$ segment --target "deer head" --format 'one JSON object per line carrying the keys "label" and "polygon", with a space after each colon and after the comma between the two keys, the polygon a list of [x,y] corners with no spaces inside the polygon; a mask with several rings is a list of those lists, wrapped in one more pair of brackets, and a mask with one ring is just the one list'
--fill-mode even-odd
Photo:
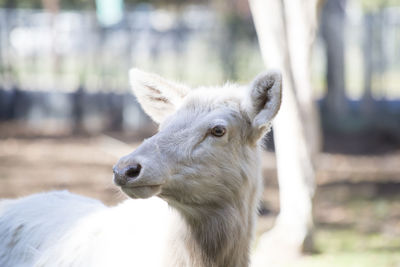
{"label": "deer head", "polygon": [[130,198],[146,198],[157,195],[176,205],[212,204],[225,200],[229,200],[245,186],[257,183],[254,179],[258,179],[254,172],[258,170],[257,152],[258,142],[270,128],[271,121],[278,112],[281,101],[281,75],[276,72],[261,73],[250,85],[241,87],[229,84],[219,87],[202,87],[191,90],[186,86],[169,81],[156,75],[133,69],[130,73],[130,82],[138,101],[144,110],[159,126],[158,133],[146,140],[132,153],[121,158],[114,167],[114,181]]}

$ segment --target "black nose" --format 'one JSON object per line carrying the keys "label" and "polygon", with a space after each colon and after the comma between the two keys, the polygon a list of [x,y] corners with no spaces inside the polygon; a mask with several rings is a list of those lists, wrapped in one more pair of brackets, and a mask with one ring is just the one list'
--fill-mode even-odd
{"label": "black nose", "polygon": [[133,178],[137,177],[140,173],[141,169],[142,168],[140,164],[137,164],[129,167],[128,168],[125,172],[125,176],[128,178]]}
{"label": "black nose", "polygon": [[117,166],[114,166],[113,170],[114,174],[114,181],[117,185],[122,186],[126,185],[126,184],[129,180],[133,180],[135,178],[139,176],[142,166],[139,164],[133,164],[128,167],[122,170],[119,170]]}

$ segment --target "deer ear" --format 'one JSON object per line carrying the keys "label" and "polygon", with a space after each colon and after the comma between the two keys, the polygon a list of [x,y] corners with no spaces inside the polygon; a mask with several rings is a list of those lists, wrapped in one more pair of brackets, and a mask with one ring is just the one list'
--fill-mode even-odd
{"label": "deer ear", "polygon": [[167,80],[157,75],[145,72],[138,69],[131,69],[129,73],[130,83],[133,91],[136,96],[138,101],[143,109],[155,122],[160,123],[168,116],[175,112],[180,105],[183,99],[189,91],[188,87]]}
{"label": "deer ear", "polygon": [[247,104],[248,114],[252,121],[252,126],[256,139],[261,138],[270,128],[272,120],[275,116],[280,108],[281,100],[282,77],[279,71],[269,71],[271,72],[262,73],[255,78],[251,84],[250,87]]}

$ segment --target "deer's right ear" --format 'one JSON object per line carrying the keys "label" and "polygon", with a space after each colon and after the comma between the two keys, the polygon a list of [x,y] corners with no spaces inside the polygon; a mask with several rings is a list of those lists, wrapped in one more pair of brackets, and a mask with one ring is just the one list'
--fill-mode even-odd
{"label": "deer's right ear", "polygon": [[168,116],[175,112],[180,105],[183,99],[189,91],[188,87],[167,80],[157,75],[145,72],[138,69],[131,69],[129,73],[130,84],[134,93],[136,96],[138,101],[143,109],[155,122],[160,123]]}
{"label": "deer's right ear", "polygon": [[249,116],[252,121],[253,134],[252,137],[256,140],[260,138],[269,130],[272,120],[275,116],[280,108],[282,92],[281,93],[282,77],[280,73],[276,71],[271,71],[269,72],[263,73],[257,76],[251,84],[247,100],[247,109]]}

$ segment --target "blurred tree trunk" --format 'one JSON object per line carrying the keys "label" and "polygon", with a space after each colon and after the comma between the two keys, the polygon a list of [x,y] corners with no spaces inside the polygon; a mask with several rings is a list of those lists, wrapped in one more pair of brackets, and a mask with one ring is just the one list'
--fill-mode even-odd
{"label": "blurred tree trunk", "polygon": [[4,7],[10,9],[15,9],[17,6],[17,1],[15,0],[6,0],[4,3]]}
{"label": "blurred tree trunk", "polygon": [[373,41],[373,25],[372,21],[373,17],[370,13],[364,16],[364,38],[363,43],[364,65],[364,91],[362,99],[362,106],[363,112],[368,114],[371,110],[373,105],[372,104],[373,100],[372,95],[372,89],[373,63],[373,51],[372,47]]}
{"label": "blurred tree trunk", "polygon": [[220,0],[216,1],[212,1],[213,8],[218,11],[218,17],[222,19],[222,23],[220,31],[220,36],[224,45],[218,45],[219,49],[220,60],[224,66],[224,80],[238,80],[238,73],[235,53],[238,48],[238,44],[240,40],[250,38],[248,29],[245,27],[250,24],[252,30],[253,26],[249,23],[244,23],[248,20],[251,20],[249,7],[247,2],[243,2],[242,0],[231,0],[229,5],[226,4],[226,0]]}
{"label": "blurred tree trunk", "polygon": [[321,23],[321,31],[324,41],[326,50],[327,64],[326,74],[328,91],[326,97],[326,107],[330,117],[335,120],[343,118],[348,112],[345,83],[345,52],[344,45],[345,21],[346,17],[345,10],[347,0],[325,0],[322,10]]}
{"label": "blurred tree trunk", "polygon": [[[13,70],[15,66],[11,61],[9,55],[11,54],[10,47],[9,39],[8,35],[9,35],[13,26],[13,18],[15,18],[14,12],[7,11],[9,12],[5,12],[5,15],[1,23],[2,24],[0,28],[2,32],[0,32],[0,45],[2,50],[0,52],[0,65],[2,69],[3,69],[1,73],[3,76],[3,81],[7,82],[6,86],[10,86],[15,87],[18,83],[18,78],[16,74],[15,76],[15,71]],[[4,3],[4,7],[11,10],[17,8],[17,0],[6,0]]]}
{"label": "blurred tree trunk", "polygon": [[317,0],[249,0],[258,36],[263,59],[268,68],[275,68],[282,71],[283,79],[283,95],[281,108],[273,124],[278,170],[278,181],[280,189],[280,213],[273,229],[263,234],[260,239],[253,258],[254,266],[274,266],[274,262],[295,257],[299,255],[303,249],[310,250],[312,246],[312,199],[314,191],[314,170],[312,162],[313,156],[320,148],[320,134],[318,114],[313,100],[311,83],[310,64],[311,48],[315,33],[316,23]]}
{"label": "blurred tree trunk", "polygon": [[384,38],[386,28],[384,25],[384,15],[382,10],[375,12],[370,12],[364,15],[363,47],[364,63],[363,65],[364,69],[364,90],[362,98],[361,112],[367,117],[371,117],[371,115],[377,113],[377,108],[375,100],[373,96],[372,90],[384,92],[385,85],[383,77],[383,73],[387,70],[387,57],[385,51],[383,42],[387,39]]}
{"label": "blurred tree trunk", "polygon": [[77,90],[76,92],[72,93],[72,113],[73,125],[73,129],[72,133],[75,134],[80,134],[84,133],[85,129],[84,124],[84,105],[85,107],[84,98],[85,90],[83,86],[80,86]]}
{"label": "blurred tree trunk", "polygon": [[55,14],[59,12],[60,5],[59,4],[59,0],[42,0],[42,4],[43,8],[50,12],[50,13]]}
{"label": "blurred tree trunk", "polygon": [[[58,80],[57,76],[60,71],[61,67],[61,57],[57,49],[57,34],[58,34],[55,23],[56,21],[56,17],[59,12],[60,8],[60,0],[42,0],[42,4],[44,9],[48,11],[51,15],[50,25],[51,31],[52,54],[52,63],[51,61],[52,66],[51,67],[52,71],[53,85],[56,85]],[[57,90],[59,88],[53,88]]]}

